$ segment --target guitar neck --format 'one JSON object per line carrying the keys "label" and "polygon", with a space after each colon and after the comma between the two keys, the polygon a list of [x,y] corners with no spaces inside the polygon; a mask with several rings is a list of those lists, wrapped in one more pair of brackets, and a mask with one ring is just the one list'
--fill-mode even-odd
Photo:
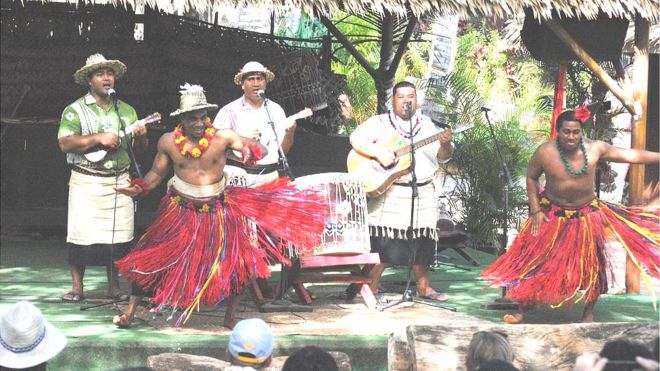
{"label": "guitar neck", "polygon": [[[435,134],[431,136],[414,143],[413,146],[415,150],[416,150],[421,147],[425,146],[434,142],[438,140],[437,134]],[[401,147],[395,151],[396,155],[400,157],[407,154],[411,152],[411,147],[410,145],[406,145],[402,147]]]}
{"label": "guitar neck", "polygon": [[[432,143],[439,140],[437,133],[431,136],[414,143],[413,146],[416,151],[419,148]],[[453,134],[457,134],[472,129],[474,126],[474,124],[466,124],[455,128],[452,130]],[[395,152],[397,156],[402,156],[408,154],[411,150],[411,146],[407,145],[399,148]]]}

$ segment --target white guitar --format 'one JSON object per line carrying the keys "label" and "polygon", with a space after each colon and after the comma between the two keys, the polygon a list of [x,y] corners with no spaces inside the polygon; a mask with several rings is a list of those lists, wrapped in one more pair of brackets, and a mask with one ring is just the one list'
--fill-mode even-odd
{"label": "white guitar", "polygon": [[[156,122],[161,120],[161,114],[157,112],[148,116],[143,119],[139,120],[123,129],[119,131],[118,136],[122,138],[128,134],[132,134],[140,125],[146,125],[150,123]],[[108,150],[104,148],[100,148],[84,154],[84,155],[87,160],[91,162],[98,162],[102,160],[107,155]]]}

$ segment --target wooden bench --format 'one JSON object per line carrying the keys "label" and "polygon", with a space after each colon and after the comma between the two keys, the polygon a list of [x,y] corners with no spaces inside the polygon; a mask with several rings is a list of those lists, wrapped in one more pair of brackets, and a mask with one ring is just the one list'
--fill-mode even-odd
{"label": "wooden bench", "polygon": [[[362,253],[364,254],[302,256],[295,262],[291,272],[291,283],[300,299],[309,305],[313,302],[303,283],[333,283],[350,284],[346,291],[348,300],[352,300],[359,291],[368,308],[374,309],[377,302],[369,286],[371,280],[368,275],[371,266],[381,263],[378,253]],[[332,273],[328,273],[329,269]],[[345,271],[340,273],[337,271]]]}

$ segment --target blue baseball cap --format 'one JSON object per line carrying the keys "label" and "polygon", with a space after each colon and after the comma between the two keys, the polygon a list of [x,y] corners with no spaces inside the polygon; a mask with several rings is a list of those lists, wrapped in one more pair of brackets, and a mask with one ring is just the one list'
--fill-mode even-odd
{"label": "blue baseball cap", "polygon": [[272,331],[268,325],[262,320],[257,318],[242,320],[236,324],[229,339],[228,350],[232,357],[241,362],[251,364],[259,364],[264,362],[272,355],[274,340]]}

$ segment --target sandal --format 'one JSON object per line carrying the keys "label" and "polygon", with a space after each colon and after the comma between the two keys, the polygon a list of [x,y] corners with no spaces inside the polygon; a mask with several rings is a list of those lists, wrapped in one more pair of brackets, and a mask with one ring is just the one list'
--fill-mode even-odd
{"label": "sandal", "polygon": [[447,296],[445,294],[437,292],[431,288],[431,292],[428,294],[423,296],[419,295],[420,298],[430,300],[443,302],[448,300]]}
{"label": "sandal", "polygon": [[80,294],[71,291],[71,292],[66,293],[61,299],[65,302],[76,302],[74,303],[80,302],[84,300],[84,297]]}

